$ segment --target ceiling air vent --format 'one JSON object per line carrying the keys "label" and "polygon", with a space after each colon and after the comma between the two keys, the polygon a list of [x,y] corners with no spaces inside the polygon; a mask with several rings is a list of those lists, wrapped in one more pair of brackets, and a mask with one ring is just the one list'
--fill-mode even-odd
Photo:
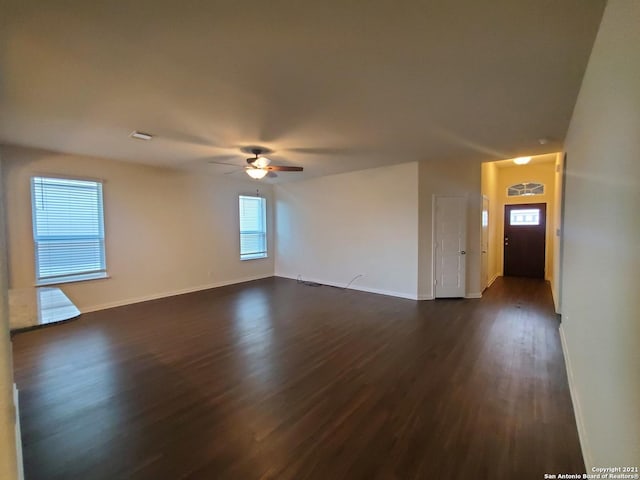
{"label": "ceiling air vent", "polygon": [[152,139],[154,137],[151,134],[138,131],[133,131],[130,135],[130,137],[135,139],[148,141]]}

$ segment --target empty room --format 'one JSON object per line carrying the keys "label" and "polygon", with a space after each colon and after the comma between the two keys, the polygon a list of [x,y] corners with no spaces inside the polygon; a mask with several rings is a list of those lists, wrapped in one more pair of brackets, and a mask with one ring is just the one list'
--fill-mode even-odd
{"label": "empty room", "polygon": [[640,1],[633,0],[505,0],[325,2],[169,2],[106,2],[2,0],[0,8],[0,480],[349,479],[479,479],[640,478]]}

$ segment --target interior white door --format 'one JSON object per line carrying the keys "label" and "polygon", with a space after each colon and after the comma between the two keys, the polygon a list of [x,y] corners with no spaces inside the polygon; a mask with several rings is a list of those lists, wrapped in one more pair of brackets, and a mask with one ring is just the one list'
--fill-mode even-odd
{"label": "interior white door", "polygon": [[488,260],[489,226],[489,200],[487,196],[483,196],[482,215],[481,251],[481,274],[482,290],[488,287]]}
{"label": "interior white door", "polygon": [[435,234],[435,250],[434,254],[435,266],[435,298],[465,297],[466,263],[466,232],[467,198],[463,196],[435,196],[434,230]]}

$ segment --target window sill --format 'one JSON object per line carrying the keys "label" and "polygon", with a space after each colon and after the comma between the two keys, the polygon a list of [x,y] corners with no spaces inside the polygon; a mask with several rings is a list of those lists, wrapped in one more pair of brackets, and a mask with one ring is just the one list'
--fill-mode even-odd
{"label": "window sill", "polygon": [[252,260],[268,258],[268,255],[266,254],[257,254],[259,255],[254,255],[242,257],[239,259],[242,261]]}
{"label": "window sill", "polygon": [[36,287],[56,285],[63,284],[81,282],[94,280],[107,279],[111,277],[105,272],[101,272],[99,273],[95,273],[80,275],[76,275],[72,277],[64,278],[60,278],[44,279],[36,282],[35,285]]}

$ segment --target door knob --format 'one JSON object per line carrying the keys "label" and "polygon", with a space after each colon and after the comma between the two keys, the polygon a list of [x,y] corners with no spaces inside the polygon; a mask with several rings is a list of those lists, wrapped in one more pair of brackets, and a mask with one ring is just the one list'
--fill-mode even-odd
{"label": "door knob", "polygon": [[464,250],[459,253],[462,255],[466,255],[466,250],[465,252]]}

